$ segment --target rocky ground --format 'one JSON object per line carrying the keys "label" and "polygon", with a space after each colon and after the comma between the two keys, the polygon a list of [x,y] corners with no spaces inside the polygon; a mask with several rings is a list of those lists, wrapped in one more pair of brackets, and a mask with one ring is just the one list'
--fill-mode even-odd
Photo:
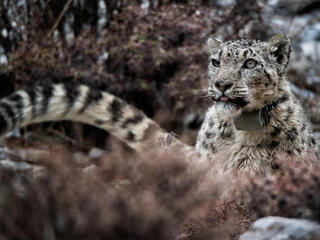
{"label": "rocky ground", "polygon": [[[278,32],[286,32],[292,41],[293,52],[288,72],[288,77],[296,94],[302,102],[312,122],[315,133],[320,143],[320,7],[319,1],[242,0],[143,0],[139,1],[119,0],[76,0],[70,1],[64,0],[0,1],[0,96],[6,96],[16,89],[48,82],[62,82],[85,83],[112,92],[141,109],[166,129],[175,133],[185,142],[194,144],[197,131],[202,122],[205,110],[211,104],[203,96],[206,83],[207,54],[205,47],[206,38],[211,35],[222,40],[236,39],[242,37],[266,39]],[[118,180],[126,186],[126,179],[131,179],[130,170],[140,174],[141,168],[123,163],[121,154],[113,155],[114,149],[123,149],[122,144],[111,138],[107,133],[83,124],[66,122],[40,124],[12,132],[5,138],[7,155],[2,152],[0,164],[4,169],[0,190],[9,195],[9,200],[2,199],[6,204],[11,200],[30,210],[3,212],[7,208],[14,208],[9,204],[0,206],[0,212],[11,220],[7,225],[0,225],[0,237],[26,239],[33,234],[38,237],[47,234],[45,239],[65,239],[66,226],[74,225],[73,232],[77,237],[81,236],[80,226],[84,226],[83,239],[92,239],[94,234],[110,237],[113,230],[121,227],[101,221],[101,226],[90,232],[90,222],[82,223],[87,216],[98,216],[91,212],[109,211],[113,206],[102,207],[99,203],[108,198],[119,198],[129,210],[133,218],[125,216],[120,220],[134,222],[136,217],[140,219],[144,212],[132,206],[143,203],[143,199],[134,199],[135,203],[126,202],[127,197],[122,193],[99,195],[103,188],[94,188],[96,200],[92,200],[98,207],[81,212],[82,199],[89,194],[89,190],[78,193],[74,203],[65,202],[71,187],[81,187],[50,163],[55,162],[69,168],[61,163],[66,161],[78,170],[70,173],[77,175],[79,170],[90,173],[101,167],[106,173],[96,181],[113,187],[112,180]],[[192,223],[192,227],[182,230],[197,239],[221,238],[221,230],[231,229],[229,236],[236,237],[245,230],[254,219],[281,211],[272,207],[253,213],[236,205],[221,204],[205,216],[206,224]],[[158,222],[151,215],[146,218],[153,219],[147,231],[140,226],[135,234],[146,237],[147,232],[168,220],[166,213],[171,212],[171,208],[163,205],[161,185],[143,188],[143,193],[158,191],[155,197],[159,206],[167,210]],[[13,186],[22,186],[32,192],[39,186],[40,195],[36,195],[36,203],[45,203],[44,214],[32,215],[30,209],[36,208],[29,195],[22,200],[5,185],[7,180]],[[166,224],[158,229],[174,228],[188,215],[192,215],[200,200],[180,198],[180,202],[190,202]],[[297,196],[297,202],[304,201],[314,213],[318,213],[318,196],[315,190],[310,201]],[[30,232],[25,237],[21,231],[23,223],[9,225],[20,217],[26,221],[30,213]],[[46,222],[35,233],[31,223],[42,216]],[[287,214],[282,210],[282,216],[291,217],[308,217],[319,222],[319,216]],[[280,187],[279,191],[285,192],[281,198],[274,201],[275,206],[291,195]],[[85,189],[91,189],[97,179],[79,177],[88,182]],[[63,216],[64,206],[69,204],[76,213]],[[55,202],[51,207],[58,207],[57,215],[53,216],[45,214],[55,214],[55,209],[50,209],[50,198]],[[249,209],[261,203],[247,201]],[[111,231],[101,232],[104,226],[110,226]],[[164,183],[173,176],[169,174],[163,179]],[[161,232],[159,239],[169,237]],[[36,182],[24,177],[32,175]],[[126,166],[122,168],[114,159]],[[46,200],[41,200],[41,194],[46,196]],[[210,203],[208,209],[218,203]],[[306,187],[311,180],[305,180]],[[132,228],[125,229],[132,234]],[[253,187],[251,194],[257,193]],[[65,185],[64,180],[72,183]],[[129,194],[141,192],[135,190]],[[46,186],[51,190],[46,193]],[[56,198],[61,193],[64,197]],[[234,213],[240,218],[233,218]],[[170,165],[168,169],[176,169]],[[114,234],[115,239],[120,235]]]}

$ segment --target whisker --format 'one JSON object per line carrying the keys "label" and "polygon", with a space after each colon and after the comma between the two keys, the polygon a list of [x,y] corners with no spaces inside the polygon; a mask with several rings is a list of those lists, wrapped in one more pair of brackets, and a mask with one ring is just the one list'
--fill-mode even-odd
{"label": "whisker", "polygon": [[205,99],[206,98],[210,99],[212,97],[210,95],[206,95],[204,96],[195,96],[195,98],[201,99]]}
{"label": "whisker", "polygon": [[175,95],[197,95],[203,93],[207,93],[207,89],[189,89],[191,90],[181,91],[176,93]]}

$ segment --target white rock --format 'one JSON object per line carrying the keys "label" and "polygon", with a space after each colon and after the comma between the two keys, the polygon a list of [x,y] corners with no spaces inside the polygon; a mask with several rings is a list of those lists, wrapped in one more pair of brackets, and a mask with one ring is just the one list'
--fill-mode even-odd
{"label": "white rock", "polygon": [[85,174],[88,174],[95,173],[95,170],[98,168],[96,166],[92,164],[93,165],[91,165],[87,167],[82,170]]}
{"label": "white rock", "polygon": [[18,162],[12,161],[8,159],[7,159],[0,161],[0,166],[1,168],[10,169],[17,171],[25,171],[32,170],[33,166],[34,165],[24,162]]}
{"label": "white rock", "polygon": [[89,160],[87,156],[84,154],[80,152],[75,152],[77,153],[73,153],[73,160],[79,164],[88,164]]}
{"label": "white rock", "polygon": [[269,216],[271,217],[267,217],[259,219],[252,224],[249,231],[244,233],[240,236],[240,240],[315,240],[320,239],[320,225],[310,221],[301,219],[291,219],[287,218],[277,217]]}
{"label": "white rock", "polygon": [[104,152],[104,151],[98,148],[93,147],[92,149],[91,147],[91,149],[88,155],[89,155],[90,158],[98,158],[102,156]]}

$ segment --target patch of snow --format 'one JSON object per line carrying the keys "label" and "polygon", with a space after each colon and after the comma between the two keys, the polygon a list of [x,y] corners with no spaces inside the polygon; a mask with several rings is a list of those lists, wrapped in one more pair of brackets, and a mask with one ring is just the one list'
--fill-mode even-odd
{"label": "patch of snow", "polygon": [[222,7],[225,7],[235,4],[235,0],[217,0],[216,3],[218,5]]}
{"label": "patch of snow", "polygon": [[12,27],[15,28],[17,27],[17,23],[14,21],[12,21],[11,24]]}
{"label": "patch of snow", "polygon": [[277,6],[279,1],[280,0],[269,0],[268,4],[272,6]]}
{"label": "patch of snow", "polygon": [[291,91],[292,89],[293,93],[297,94],[303,97],[304,98],[308,99],[309,98],[315,98],[315,94],[309,90],[301,89],[299,88],[295,85],[291,83],[290,82]]}
{"label": "patch of snow", "polygon": [[142,0],[142,1],[141,5],[140,5],[142,9],[148,9],[150,7],[150,3],[149,0]]}
{"label": "patch of snow", "polygon": [[158,7],[159,3],[159,0],[153,0],[152,2],[153,6],[152,6],[154,9]]}
{"label": "patch of snow", "polygon": [[[26,41],[28,36],[26,33],[26,29],[25,25],[21,25],[20,30],[21,28],[22,36],[23,40]],[[11,30],[10,32],[12,32]]]}
{"label": "patch of snow", "polygon": [[8,60],[7,56],[3,54],[3,55],[0,56],[0,65],[7,65],[8,64]]}
{"label": "patch of snow", "polygon": [[73,14],[69,14],[65,22],[63,28],[64,26],[65,40],[70,48],[72,45],[73,47],[75,38],[74,32],[71,26],[73,25],[74,21],[74,16]]}
{"label": "patch of snow", "polygon": [[59,40],[59,35],[60,35],[58,30],[55,30],[53,33],[53,39],[55,42]]}
{"label": "patch of snow", "polygon": [[149,0],[142,0],[141,5],[140,5],[142,9],[143,9],[145,14],[149,13],[148,12],[149,7],[150,9],[150,4]]}
{"label": "patch of snow", "polygon": [[98,59],[98,64],[102,65],[106,60],[108,60],[109,55],[108,52],[105,51]]}
{"label": "patch of snow", "polygon": [[2,29],[1,35],[2,33],[3,38],[7,38],[8,36],[8,32],[6,28]]}
{"label": "patch of snow", "polygon": [[8,6],[8,0],[3,0],[4,9],[6,9]]}
{"label": "patch of snow", "polygon": [[320,40],[320,23],[319,22],[312,25],[308,25],[307,29],[306,30],[302,32],[303,39],[307,41],[314,40]]}
{"label": "patch of snow", "polygon": [[102,33],[103,30],[107,24],[107,7],[104,1],[103,0],[99,0],[98,5],[97,15],[98,15],[97,29],[98,33]]}
{"label": "patch of snow", "polygon": [[70,47],[74,45],[74,43],[75,37],[73,32],[70,32],[65,35],[65,39],[67,43],[68,46]]}
{"label": "patch of snow", "polygon": [[311,59],[316,60],[320,55],[320,42],[314,41],[305,41],[301,43],[301,48],[303,52],[303,56],[304,55],[311,58]]}

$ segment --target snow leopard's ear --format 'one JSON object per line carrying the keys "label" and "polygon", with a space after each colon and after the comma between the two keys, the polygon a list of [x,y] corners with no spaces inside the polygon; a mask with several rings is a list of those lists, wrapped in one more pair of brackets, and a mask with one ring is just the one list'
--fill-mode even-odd
{"label": "snow leopard's ear", "polygon": [[218,47],[219,49],[222,44],[222,42],[214,38],[209,38],[207,41],[207,47],[210,54],[212,54]]}
{"label": "snow leopard's ear", "polygon": [[275,57],[277,62],[281,65],[282,65],[282,69],[283,71],[286,67],[289,61],[291,50],[291,44],[290,40],[285,34],[281,33],[279,33],[272,37],[269,41],[269,51],[271,55]]}

